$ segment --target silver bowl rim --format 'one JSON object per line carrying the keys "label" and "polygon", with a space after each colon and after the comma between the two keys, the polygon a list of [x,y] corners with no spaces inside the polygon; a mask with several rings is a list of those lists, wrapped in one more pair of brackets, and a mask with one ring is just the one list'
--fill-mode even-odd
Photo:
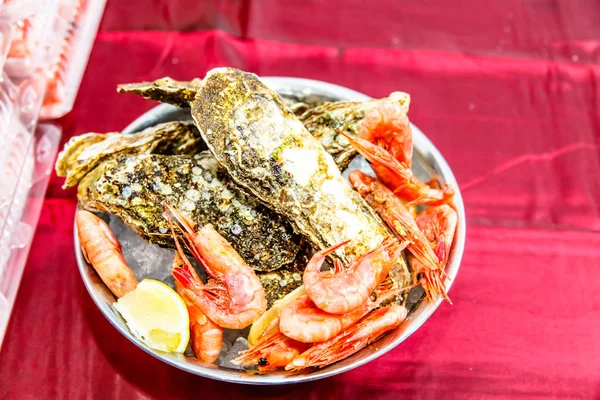
{"label": "silver bowl rim", "polygon": [[[210,368],[187,361],[183,356],[152,350],[132,336],[122,319],[106,301],[107,288],[101,283],[95,283],[90,280],[91,267],[87,264],[80,247],[76,226],[74,223],[74,244],[78,268],[85,286],[95,304],[112,325],[125,337],[148,354],[174,367],[196,375],[225,382],[255,385],[275,385],[305,382],[326,378],[354,369],[382,356],[404,341],[425,323],[437,309],[443,300],[439,299],[425,312],[421,313],[407,325],[402,335],[385,347],[381,347],[371,354],[348,365],[340,366],[336,363],[324,369],[314,371],[307,375],[253,374],[217,368]],[[440,152],[418,127],[411,123],[415,151],[427,151],[437,163],[440,172],[446,183],[452,184],[456,189],[454,202],[459,218],[456,234],[447,268],[446,286],[449,291],[456,278],[463,256],[466,234],[466,218],[463,201],[458,184],[450,167]],[[371,99],[369,96],[345,87],[326,82],[302,78],[284,77],[260,77],[270,88],[278,92],[295,89],[346,100],[360,101]],[[177,108],[167,104],[161,104],[151,109],[136,119],[122,131],[126,133],[138,131],[150,121],[157,120],[168,113],[174,112]]]}

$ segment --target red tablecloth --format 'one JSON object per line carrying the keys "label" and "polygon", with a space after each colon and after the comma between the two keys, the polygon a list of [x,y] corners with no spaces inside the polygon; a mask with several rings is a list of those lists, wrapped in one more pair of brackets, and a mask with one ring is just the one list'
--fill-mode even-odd
{"label": "red tablecloth", "polygon": [[299,76],[333,82],[379,97],[397,89],[412,93],[411,118],[443,153],[456,175],[464,195],[468,221],[466,250],[461,270],[450,294],[455,305],[443,304],[425,325],[397,349],[361,368],[318,382],[282,387],[248,387],[211,381],[173,369],[139,350],[113,329],[92,303],[77,272],[73,250],[72,231],[75,191],[61,191],[62,180],[53,176],[0,358],[0,398],[13,399],[91,398],[112,399],[201,397],[206,398],[477,398],[600,398],[600,178],[600,3],[594,0],[412,1],[315,1],[149,1],[109,2],[74,110],[60,121],[65,139],[84,132],[119,130],[154,103],[114,92],[117,83],[152,79],[166,75],[181,79],[203,76],[208,69],[226,64],[263,75]]}

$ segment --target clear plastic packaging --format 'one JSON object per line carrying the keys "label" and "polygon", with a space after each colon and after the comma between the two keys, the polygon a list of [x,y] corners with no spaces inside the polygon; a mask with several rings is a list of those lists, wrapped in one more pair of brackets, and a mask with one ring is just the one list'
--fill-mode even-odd
{"label": "clear plastic packaging", "polygon": [[48,87],[40,117],[44,119],[58,118],[66,114],[72,109],[89,57],[94,40],[103,12],[106,0],[71,0],[72,7],[61,9],[61,14],[64,21],[69,21],[68,29],[63,37],[59,53],[50,66]]}
{"label": "clear plastic packaging", "polygon": [[10,175],[10,183],[3,181],[10,173],[3,173],[1,193],[11,192],[10,196],[4,195],[0,207],[0,346],[1,346],[8,321],[15,299],[40,213],[49,179],[60,140],[61,134],[60,127],[48,124],[41,124],[33,131],[28,131],[21,126],[22,132],[18,135],[19,139],[12,142],[11,150],[4,153],[9,155],[8,160],[3,160],[11,166]]}
{"label": "clear plastic packaging", "polygon": [[4,69],[7,74],[14,78],[20,78],[32,75],[36,70],[47,68],[48,62],[58,51],[56,44],[56,36],[53,31],[59,8],[60,0],[7,0],[2,8],[1,17],[2,22],[12,25],[13,35]]}
{"label": "clear plastic packaging", "polygon": [[43,202],[61,134],[60,129],[52,125],[41,125],[36,129],[38,118],[58,118],[71,110],[82,77],[105,4],[105,0],[4,0],[0,1],[0,342],[1,346]]}
{"label": "clear plastic packaging", "polygon": [[[4,22],[0,18],[0,71],[2,71],[12,42],[13,32],[13,28],[12,24]],[[0,11],[1,14],[1,8]]]}
{"label": "clear plastic packaging", "polygon": [[[36,133],[35,127],[45,91],[46,83],[45,77],[38,73],[14,82],[4,72],[0,77],[0,343],[6,327],[28,251],[23,252],[19,249],[28,249],[36,226],[39,209],[29,203],[28,198],[36,181],[40,181],[40,176],[36,174],[36,139],[38,135],[44,136],[46,132]],[[44,188],[50,174],[46,174]],[[42,141],[47,143],[51,139],[47,138]],[[56,134],[55,130],[49,137]]]}
{"label": "clear plastic packaging", "polygon": [[[48,85],[46,95],[40,115],[40,119],[52,119],[61,117],[71,110],[82,78],[102,15],[106,0],[8,0],[1,11],[0,24],[0,34],[3,25],[12,39],[5,63],[5,71],[12,79],[19,80],[37,73],[45,74]],[[0,46],[0,57],[2,53],[2,42]]]}

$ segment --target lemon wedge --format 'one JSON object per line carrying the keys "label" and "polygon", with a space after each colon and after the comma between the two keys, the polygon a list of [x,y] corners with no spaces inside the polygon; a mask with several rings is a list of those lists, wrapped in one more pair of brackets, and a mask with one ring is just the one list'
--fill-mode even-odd
{"label": "lemon wedge", "polygon": [[248,338],[248,343],[251,348],[254,344],[255,345],[258,338],[262,333],[279,314],[282,310],[299,297],[303,296],[306,292],[303,285],[302,285],[281,299],[274,302],[271,308],[264,313],[259,319],[252,324]]}
{"label": "lemon wedge", "polygon": [[118,299],[114,306],[125,320],[132,334],[149,347],[156,350],[167,352],[184,353],[189,340],[189,317],[186,305],[183,300],[175,291],[165,284],[156,280],[146,279],[139,283],[135,290]]}

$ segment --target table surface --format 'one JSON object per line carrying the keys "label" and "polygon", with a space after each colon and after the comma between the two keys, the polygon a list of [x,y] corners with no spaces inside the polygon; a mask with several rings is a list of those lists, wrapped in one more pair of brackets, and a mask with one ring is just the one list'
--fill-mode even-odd
{"label": "table surface", "polygon": [[464,0],[388,0],[369,3],[357,0],[284,2],[271,0],[188,1],[136,0],[125,2],[109,1],[73,112],[58,121],[64,130],[63,140],[80,133],[118,131],[155,103],[115,93],[116,83],[154,79],[167,75],[183,80],[204,75],[210,68],[227,65],[265,75],[306,77],[343,85],[376,97],[398,89],[412,94],[411,120],[423,130],[446,157],[463,190],[468,222],[466,247],[462,267],[450,294],[455,305],[444,304],[419,331],[390,353],[351,372],[317,382],[283,387],[248,387],[211,381],[168,367],[131,344],[112,327],[92,303],[78,274],[73,250],[72,225],[76,191],[59,189],[63,180],[53,175],[0,357],[0,399],[100,398],[129,399],[207,397],[211,398],[440,398],[600,398],[600,207],[600,23],[600,3],[595,0],[495,0],[475,2]]}

